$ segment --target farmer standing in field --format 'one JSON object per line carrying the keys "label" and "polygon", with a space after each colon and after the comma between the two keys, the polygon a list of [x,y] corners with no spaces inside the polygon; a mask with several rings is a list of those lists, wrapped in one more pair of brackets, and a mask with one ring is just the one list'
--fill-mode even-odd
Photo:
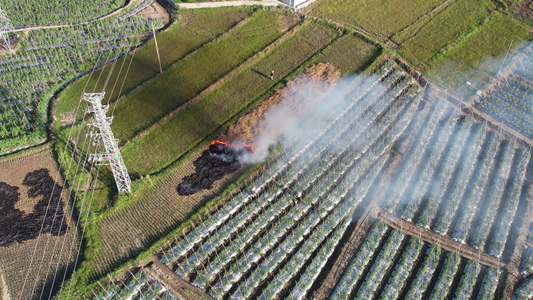
{"label": "farmer standing in field", "polygon": [[274,70],[272,70],[270,75],[270,79],[273,80],[274,76]]}

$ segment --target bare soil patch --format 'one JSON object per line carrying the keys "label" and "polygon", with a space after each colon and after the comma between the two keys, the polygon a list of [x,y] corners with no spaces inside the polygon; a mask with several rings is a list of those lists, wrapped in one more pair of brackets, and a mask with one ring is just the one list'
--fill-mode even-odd
{"label": "bare soil patch", "polygon": [[[254,137],[258,135],[263,129],[266,119],[265,117],[268,110],[272,107],[276,106],[281,100],[296,111],[302,112],[311,107],[324,95],[327,87],[335,84],[340,77],[340,71],[330,64],[320,63],[309,68],[301,75],[291,81],[283,88],[278,90],[247,114],[241,118],[224,133],[220,136],[220,140],[228,142],[238,139],[248,143],[253,143]],[[310,87],[303,92],[302,91],[303,86]],[[312,85],[308,84],[313,81]]]}
{"label": "bare soil patch", "polygon": [[508,6],[512,8],[512,11],[514,11],[514,15],[521,18],[533,20],[533,0],[523,0],[518,2],[512,1],[506,1]]}
{"label": "bare soil patch", "polygon": [[137,14],[137,16],[142,17],[148,19],[155,19],[160,20],[163,24],[167,24],[170,20],[170,16],[166,9],[158,3],[154,1],[151,4]]}

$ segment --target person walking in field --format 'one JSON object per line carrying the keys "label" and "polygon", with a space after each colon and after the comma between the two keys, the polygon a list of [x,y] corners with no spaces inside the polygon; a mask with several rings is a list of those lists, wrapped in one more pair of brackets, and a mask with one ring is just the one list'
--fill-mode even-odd
{"label": "person walking in field", "polygon": [[273,80],[274,76],[274,70],[272,70],[270,75],[270,79]]}

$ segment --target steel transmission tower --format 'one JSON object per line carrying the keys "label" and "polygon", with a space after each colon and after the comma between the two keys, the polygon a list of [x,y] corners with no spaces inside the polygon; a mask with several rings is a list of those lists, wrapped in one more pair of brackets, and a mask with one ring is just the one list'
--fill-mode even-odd
{"label": "steel transmission tower", "polygon": [[110,126],[113,118],[109,118],[105,115],[110,105],[102,105],[101,101],[104,97],[105,93],[84,93],[82,99],[89,103],[86,113],[94,113],[94,118],[88,125],[95,128],[97,132],[86,134],[89,136],[94,137],[94,141],[97,146],[102,142],[106,152],[96,154],[92,154],[88,157],[90,162],[94,162],[98,165],[110,165],[112,170],[119,193],[125,192],[128,193],[131,191],[131,180],[129,176],[120,152],[118,145],[118,139],[115,139]]}
{"label": "steel transmission tower", "polygon": [[9,34],[7,33],[14,31],[14,28],[10,20],[5,12],[0,5],[0,48],[3,48],[11,52],[12,50],[9,40]]}

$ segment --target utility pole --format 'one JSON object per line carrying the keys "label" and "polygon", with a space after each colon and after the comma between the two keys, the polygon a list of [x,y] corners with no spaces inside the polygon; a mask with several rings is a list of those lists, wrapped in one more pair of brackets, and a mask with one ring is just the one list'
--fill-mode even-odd
{"label": "utility pole", "polygon": [[11,22],[7,15],[0,5],[0,47],[12,52],[12,50],[9,39],[9,35],[8,32],[10,32],[14,31],[14,27]]}
{"label": "utility pole", "polygon": [[105,92],[100,93],[84,93],[81,99],[89,103],[87,110],[85,112],[94,114],[94,118],[88,125],[96,130],[91,132],[86,136],[94,137],[95,144],[97,148],[101,142],[104,145],[105,152],[89,155],[88,161],[99,165],[110,165],[112,170],[119,193],[125,192],[130,194],[131,190],[131,181],[120,152],[118,145],[118,139],[115,139],[110,126],[113,118],[109,118],[105,115],[110,105],[102,105],[100,101],[104,98]]}
{"label": "utility pole", "polygon": [[152,30],[154,38],[155,45],[157,54],[157,56],[159,64],[160,74],[162,74],[163,73],[161,63],[158,47],[156,36],[155,30],[154,27],[153,20],[151,24],[152,26]]}

